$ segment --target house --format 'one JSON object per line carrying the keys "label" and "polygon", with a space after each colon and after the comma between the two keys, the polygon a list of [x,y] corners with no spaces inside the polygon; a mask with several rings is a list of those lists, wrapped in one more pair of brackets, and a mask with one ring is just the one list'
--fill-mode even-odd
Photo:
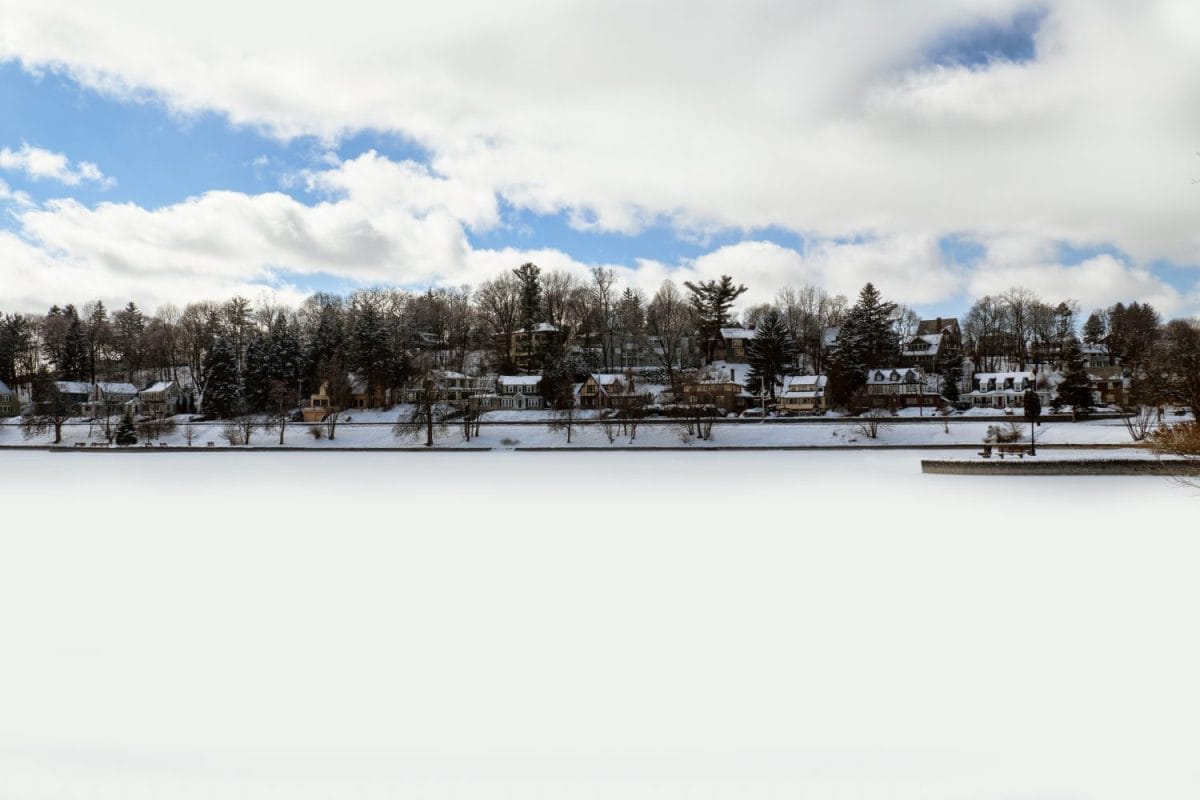
{"label": "house", "polygon": [[74,406],[80,415],[91,416],[101,416],[119,413],[124,407],[133,412],[132,406],[126,406],[137,399],[138,391],[133,384],[116,382],[56,381],[54,385],[58,390],[63,401],[69,406]]}
{"label": "house", "polygon": [[20,408],[16,392],[11,389],[2,381],[0,381],[0,417],[6,417],[17,416],[20,412]]}
{"label": "house", "polygon": [[587,376],[580,388],[580,408],[627,408],[649,398],[645,395],[639,395],[635,389],[634,373],[630,372],[623,375],[612,373],[594,373]]}
{"label": "house", "polygon": [[437,374],[437,381],[440,394],[444,397],[445,401],[453,405],[461,404],[472,398],[489,393],[492,383],[488,378],[468,376],[462,373],[454,371],[442,371]]}
{"label": "house", "polygon": [[158,418],[168,417],[180,412],[186,404],[186,400],[177,382],[173,381],[159,381],[138,392],[136,407],[139,413]]}
{"label": "house", "polygon": [[938,317],[933,319],[921,320],[916,330],[916,336],[936,335],[947,339],[947,345],[961,346],[961,330],[957,318],[942,318]]}
{"label": "house", "polygon": [[1043,405],[1049,405],[1053,393],[1047,388],[1036,388],[1036,371],[1011,371],[1001,372],[975,373],[973,377],[973,389],[962,396],[962,400],[971,402],[972,406],[976,407],[1005,409],[1023,407],[1026,389],[1035,389]]}
{"label": "house", "polygon": [[540,355],[549,345],[561,343],[564,335],[560,328],[545,322],[534,325],[529,331],[524,329],[498,334],[496,338],[498,346],[506,350],[510,361],[519,367],[526,368],[538,361]]}
{"label": "house", "polygon": [[544,407],[544,401],[540,394],[541,375],[500,375],[496,381],[496,391],[494,395],[484,395],[480,398],[482,407],[520,410],[531,409],[540,409]]}
{"label": "house", "polygon": [[719,377],[685,381],[682,387],[682,402],[688,405],[713,405],[725,413],[739,413],[749,406],[754,397],[743,384],[732,379],[732,369],[730,378]]}
{"label": "house", "polygon": [[826,393],[827,375],[800,375],[798,376],[785,376],[783,380],[783,392],[778,395],[777,406],[779,410],[796,413],[818,413],[827,409]]}
{"label": "house", "polygon": [[1131,379],[1120,366],[1098,366],[1088,368],[1088,378],[1092,388],[1093,402],[1097,405],[1110,405],[1125,406],[1130,404]]}
{"label": "house", "polygon": [[942,366],[941,355],[947,350],[961,348],[961,332],[957,318],[937,318],[919,321],[915,334],[901,344],[901,355],[904,362],[920,368],[927,373],[936,372]]}
{"label": "house", "polygon": [[1111,354],[1107,345],[1098,343],[1094,344],[1085,343],[1080,345],[1080,350],[1085,362],[1085,366],[1090,369],[1096,368],[1116,367],[1117,361]]}
{"label": "house", "polygon": [[382,386],[377,386],[369,390],[367,380],[351,374],[349,378],[350,383],[349,408],[363,410],[390,406],[390,393]]}
{"label": "house", "polygon": [[928,390],[925,376],[919,368],[913,367],[901,368],[872,368],[867,371],[865,390],[865,399],[868,406],[877,408],[936,405],[941,398],[938,394]]}
{"label": "house", "polygon": [[942,347],[944,337],[940,334],[922,334],[914,336],[902,344],[901,351],[901,356],[904,361],[929,372],[936,372],[939,362],[939,354]]}
{"label": "house", "polygon": [[[465,404],[467,400],[490,393],[492,388],[491,381],[487,378],[472,377],[456,371],[440,370],[432,374],[435,394],[439,402],[455,405]],[[402,402],[417,402],[424,386],[411,385],[399,394]]]}
{"label": "house", "polygon": [[328,390],[328,382],[322,382],[318,391],[310,396],[309,404],[302,408],[302,420],[307,423],[320,422],[332,411],[332,405]]}
{"label": "house", "polygon": [[720,341],[714,349],[713,360],[722,360],[728,363],[747,363],[746,352],[748,342],[755,337],[755,330],[737,327],[720,328]]}

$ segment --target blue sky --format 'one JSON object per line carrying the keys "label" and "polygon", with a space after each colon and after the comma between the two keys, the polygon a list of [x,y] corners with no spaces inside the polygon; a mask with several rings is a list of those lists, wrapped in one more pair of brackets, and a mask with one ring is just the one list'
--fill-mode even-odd
{"label": "blue sky", "polygon": [[[1057,3],[1014,2],[997,13],[931,14],[922,24],[856,32],[877,45],[856,56],[819,40],[775,43],[767,26],[729,44],[746,55],[747,81],[729,86],[728,107],[745,102],[746,85],[777,101],[745,105],[762,123],[740,141],[720,129],[726,119],[678,102],[681,89],[717,95],[724,72],[666,75],[660,88],[647,68],[629,68],[636,81],[613,90],[614,76],[561,56],[563,87],[536,64],[489,82],[456,48],[378,78],[362,72],[343,84],[290,79],[309,67],[337,70],[328,53],[293,50],[287,41],[266,44],[262,73],[200,49],[201,37],[164,31],[161,71],[125,57],[120,47],[66,54],[41,23],[59,13],[54,2],[30,12],[28,32],[17,22],[0,60],[0,143],[6,256],[10,285],[30,284],[9,303],[42,303],[59,292],[145,290],[149,300],[189,300],[189,293],[272,288],[292,300],[306,292],[384,283],[407,286],[476,283],[534,254],[552,268],[617,267],[626,281],[651,293],[657,281],[732,273],[765,300],[779,285],[815,282],[851,295],[865,279],[928,315],[962,313],[973,297],[1020,281],[1056,300],[1076,296],[1084,306],[1149,297],[1177,312],[1196,308],[1196,239],[1157,220],[1155,202],[1140,186],[1151,172],[1104,175],[1129,189],[1077,192],[1088,174],[1069,171],[1069,154],[1048,144],[1086,120],[1049,115],[1030,93],[1068,68],[1050,61],[1065,52],[1085,64],[1095,53],[1072,54],[1072,20]],[[820,58],[833,77],[810,91],[781,68],[764,83],[754,61],[777,45],[780,59]],[[1110,135],[1094,147],[1118,166],[1143,149]],[[35,150],[69,165],[58,178],[22,166]],[[377,100],[410,73],[430,76],[390,106]],[[130,33],[102,16],[75,22],[115,41]],[[1003,166],[1027,161],[1044,171],[1035,185]],[[850,23],[832,12],[812,25],[837,30]],[[647,106],[625,99],[627,86],[645,86]],[[1021,133],[1025,118],[1047,127],[1036,139]],[[1173,184],[1168,190],[1194,209],[1196,201]],[[421,93],[439,80],[461,90]],[[1162,214],[1179,204],[1164,194]]]}

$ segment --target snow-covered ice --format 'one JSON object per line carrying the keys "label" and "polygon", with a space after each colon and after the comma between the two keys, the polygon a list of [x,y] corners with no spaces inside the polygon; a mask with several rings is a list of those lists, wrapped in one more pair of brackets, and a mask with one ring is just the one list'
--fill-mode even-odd
{"label": "snow-covered ice", "polygon": [[1200,654],[1193,629],[1200,598],[1197,493],[1160,478],[981,478],[921,475],[914,452],[492,453],[163,454],[123,458],[0,451],[0,797],[68,798],[550,798],[834,798],[1197,797]]}

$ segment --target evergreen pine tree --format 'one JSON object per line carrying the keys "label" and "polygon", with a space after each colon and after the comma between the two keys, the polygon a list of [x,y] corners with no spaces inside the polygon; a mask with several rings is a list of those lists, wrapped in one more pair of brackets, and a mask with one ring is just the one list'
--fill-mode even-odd
{"label": "evergreen pine tree", "polygon": [[128,446],[136,444],[138,440],[133,421],[129,413],[127,411],[123,416],[116,431],[115,437],[115,441],[118,446]]}
{"label": "evergreen pine tree", "polygon": [[392,356],[389,334],[385,326],[383,316],[373,303],[366,302],[362,304],[352,326],[349,352],[350,368],[357,378],[365,382],[367,389],[368,397],[373,399],[388,383]]}
{"label": "evergreen pine tree", "polygon": [[540,268],[532,263],[525,263],[513,271],[520,283],[519,313],[518,320],[521,330],[529,332],[541,321],[542,312],[541,305]]}
{"label": "evergreen pine tree", "polygon": [[705,356],[707,361],[711,361],[716,342],[720,340],[720,329],[728,325],[733,305],[737,298],[748,290],[744,285],[734,285],[730,276],[722,275],[719,280],[712,280],[694,283],[688,282],[683,283],[689,293],[689,302],[697,318],[699,330],[705,342]]}
{"label": "evergreen pine tree", "polygon": [[542,376],[539,391],[546,405],[553,409],[565,409],[573,401],[572,382],[573,374],[565,351],[561,344],[556,342],[547,346],[542,355]]}
{"label": "evergreen pine tree", "polygon": [[772,307],[762,315],[754,337],[747,342],[746,356],[750,369],[748,376],[748,389],[756,392],[761,386],[773,401],[776,395],[776,384],[780,382],[789,369],[795,365],[797,354],[796,344],[780,312]]}
{"label": "evergreen pine tree", "polygon": [[1092,391],[1085,362],[1077,340],[1069,339],[1064,354],[1064,371],[1062,379],[1057,388],[1059,403],[1072,405],[1072,418],[1077,419],[1080,414],[1085,414],[1093,408]]}
{"label": "evergreen pine tree", "polygon": [[63,310],[67,323],[62,350],[61,361],[59,365],[60,379],[71,381],[81,381],[86,379],[88,373],[89,351],[85,328],[73,305],[69,305]]}
{"label": "evergreen pine tree", "polygon": [[236,352],[227,339],[223,336],[218,336],[206,357],[204,365],[206,380],[203,397],[203,412],[222,418],[232,418],[243,412],[244,407],[242,386],[238,369]]}
{"label": "evergreen pine tree", "polygon": [[132,380],[135,374],[141,368],[145,317],[132,300],[126,307],[113,315],[113,340],[125,374]]}
{"label": "evergreen pine tree", "polygon": [[942,380],[941,395],[952,403],[960,400],[960,392],[959,385],[962,378],[963,355],[960,348],[944,339],[945,344],[938,353],[938,362]]}
{"label": "evergreen pine tree", "polygon": [[1088,317],[1083,327],[1083,339],[1086,344],[1099,344],[1103,342],[1106,336],[1107,330],[1103,312],[1099,310],[1095,310]]}
{"label": "evergreen pine tree", "polygon": [[848,311],[839,331],[837,341],[829,357],[829,384],[828,393],[830,404],[836,407],[844,407],[865,384],[868,370],[876,368],[893,366],[899,352],[899,338],[889,319],[896,304],[883,301],[879,292],[870,282],[863,287],[855,305]]}

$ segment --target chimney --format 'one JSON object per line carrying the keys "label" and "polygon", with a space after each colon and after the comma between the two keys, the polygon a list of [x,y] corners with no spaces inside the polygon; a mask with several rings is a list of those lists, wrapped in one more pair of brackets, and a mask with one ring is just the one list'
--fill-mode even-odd
{"label": "chimney", "polygon": [[730,370],[730,382],[736,382],[736,369],[731,367]]}

